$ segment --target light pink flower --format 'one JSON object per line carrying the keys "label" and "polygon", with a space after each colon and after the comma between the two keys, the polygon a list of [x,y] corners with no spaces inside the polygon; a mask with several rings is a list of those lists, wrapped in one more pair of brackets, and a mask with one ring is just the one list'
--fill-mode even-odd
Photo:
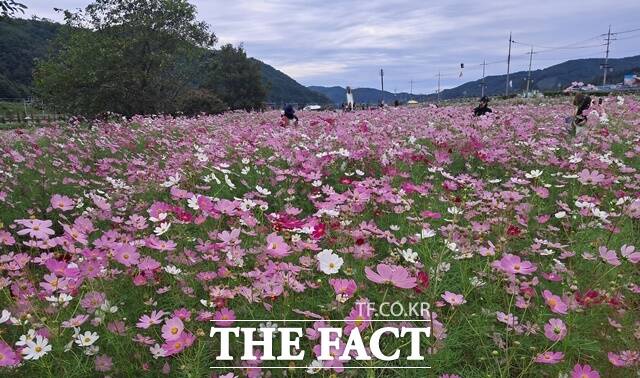
{"label": "light pink flower", "polygon": [[637,264],[640,260],[640,251],[636,251],[634,246],[630,246],[625,244],[621,248],[621,252],[622,256],[626,258],[630,263]]}
{"label": "light pink flower", "polygon": [[174,317],[165,320],[165,323],[161,329],[162,335],[163,338],[168,341],[175,340],[179,339],[184,329],[184,325],[182,321],[179,317]]}
{"label": "light pink flower", "polygon": [[29,234],[30,238],[35,238],[43,240],[48,238],[56,233],[50,228],[52,225],[52,221],[50,220],[26,219],[22,219],[20,220],[16,220],[15,223],[20,224],[26,228],[17,232],[18,235],[22,235]]}
{"label": "light pink flower", "polygon": [[215,324],[222,327],[227,327],[231,326],[234,322],[236,318],[234,311],[229,309],[225,307],[216,312],[214,315]]}
{"label": "light pink flower", "polygon": [[442,298],[448,303],[452,306],[458,306],[463,304],[467,302],[465,300],[463,295],[461,294],[457,294],[447,291],[445,291],[445,293],[441,295],[441,299]]}
{"label": "light pink flower", "polygon": [[491,265],[508,274],[514,275],[516,274],[529,275],[536,271],[537,269],[535,265],[528,261],[522,261],[520,257],[516,255],[510,254],[505,254],[501,259],[497,261]]}
{"label": "light pink flower", "polygon": [[283,238],[275,233],[271,233],[266,237],[267,245],[267,253],[271,256],[275,258],[281,258],[287,256],[289,253],[290,248],[286,243]]}
{"label": "light pink flower", "polygon": [[374,272],[370,267],[365,267],[365,274],[368,279],[376,283],[383,284],[390,284],[399,288],[403,288],[407,289],[415,287],[417,284],[416,278],[411,276],[407,269],[401,266],[395,266],[384,264],[378,264],[376,268],[378,272]]}
{"label": "light pink flower", "polygon": [[57,194],[54,194],[51,198],[50,202],[52,207],[52,208],[57,209],[63,211],[68,211],[73,209],[75,205],[75,202],[70,198],[66,196]]}
{"label": "light pink flower", "polygon": [[562,320],[555,318],[551,318],[548,323],[544,325],[545,336],[550,340],[556,342],[554,341],[559,341],[563,339],[567,334],[567,330],[566,326]]}
{"label": "light pink flower", "polygon": [[601,258],[607,263],[614,266],[618,266],[622,264],[621,263],[615,251],[611,250],[608,250],[606,246],[602,246],[600,247],[599,248],[599,253]]}

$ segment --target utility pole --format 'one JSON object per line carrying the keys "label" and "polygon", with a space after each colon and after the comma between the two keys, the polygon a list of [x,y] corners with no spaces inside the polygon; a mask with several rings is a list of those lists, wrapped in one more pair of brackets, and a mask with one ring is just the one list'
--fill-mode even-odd
{"label": "utility pole", "polygon": [[412,96],[413,81],[412,79],[410,82],[410,95]]}
{"label": "utility pole", "polygon": [[529,55],[530,55],[530,59],[529,66],[527,83],[526,88],[526,97],[529,97],[530,84],[531,80],[532,59],[533,53],[534,55],[533,47],[532,45]]}
{"label": "utility pole", "polygon": [[438,75],[438,83],[437,96],[438,94],[437,98],[438,104],[440,101],[440,84],[441,74],[439,70],[437,77]]}
{"label": "utility pole", "polygon": [[383,69],[380,69],[381,85],[381,104],[384,104],[384,74]]}
{"label": "utility pole", "polygon": [[486,62],[486,58],[483,62],[482,66],[483,66],[482,78],[481,89],[481,97],[484,97],[485,93],[485,85],[486,87],[485,80],[485,74]]}
{"label": "utility pole", "polygon": [[508,59],[507,64],[508,62],[506,78],[506,83],[505,96],[509,96],[509,87],[510,63],[511,54],[512,38],[512,34],[510,31],[509,44],[508,55]]}
{"label": "utility pole", "polygon": [[603,66],[604,73],[603,76],[603,86],[606,85],[607,73],[609,69],[608,62],[608,56],[610,51],[611,31],[611,25],[609,25],[609,27],[607,35],[605,62]]}

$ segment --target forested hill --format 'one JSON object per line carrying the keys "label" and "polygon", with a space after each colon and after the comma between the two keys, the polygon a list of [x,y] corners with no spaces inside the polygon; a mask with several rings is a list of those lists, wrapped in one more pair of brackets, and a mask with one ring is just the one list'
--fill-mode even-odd
{"label": "forested hill", "polygon": [[[34,66],[34,60],[45,56],[52,41],[63,26],[62,24],[42,20],[6,19],[0,19],[0,98],[18,98],[31,96],[32,73]],[[267,101],[279,104],[289,102],[302,104],[315,103],[330,103],[329,99],[307,88],[280,71],[254,58],[261,65],[262,78],[268,88]]]}

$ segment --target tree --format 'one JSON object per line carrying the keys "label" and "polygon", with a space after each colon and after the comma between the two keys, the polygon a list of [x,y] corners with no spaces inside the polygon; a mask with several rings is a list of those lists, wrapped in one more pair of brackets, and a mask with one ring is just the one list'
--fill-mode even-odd
{"label": "tree", "polygon": [[234,47],[230,44],[223,46],[214,53],[210,63],[209,76],[206,86],[212,90],[232,109],[242,109],[249,110],[262,108],[266,97],[266,89],[263,83],[261,73],[261,69],[258,63],[248,58],[242,46]]}
{"label": "tree", "polygon": [[24,11],[27,7],[23,4],[17,2],[13,0],[0,0],[0,17],[10,17],[19,12],[24,14]]}
{"label": "tree", "polygon": [[47,102],[69,113],[91,116],[109,111],[129,116],[136,114],[170,113],[177,111],[178,99],[193,88],[192,77],[196,76],[203,63],[207,48],[213,47],[216,39],[206,23],[196,21],[196,8],[185,0],[96,0],[81,11],[75,12],[65,11],[66,28],[62,31],[50,55],[37,64],[35,72],[36,92]]}

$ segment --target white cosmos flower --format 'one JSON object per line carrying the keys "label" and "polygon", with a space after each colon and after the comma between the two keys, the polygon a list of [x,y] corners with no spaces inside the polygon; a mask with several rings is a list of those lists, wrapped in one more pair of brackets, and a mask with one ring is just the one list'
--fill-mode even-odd
{"label": "white cosmos flower", "polygon": [[425,228],[424,230],[423,228],[419,234],[416,234],[416,237],[420,239],[424,239],[433,237],[437,234],[436,233],[435,231],[431,229]]}
{"label": "white cosmos flower", "polygon": [[242,168],[241,172],[243,175],[247,175],[250,171],[250,167],[246,166]]}
{"label": "white cosmos flower", "polygon": [[250,159],[248,158],[243,158],[242,161],[243,164],[248,165],[250,163]]}
{"label": "white cosmos flower", "polygon": [[98,339],[99,337],[97,333],[95,332],[87,331],[83,334],[79,334],[76,338],[75,343],[83,347],[90,346],[95,343]]}
{"label": "white cosmos flower", "polygon": [[415,252],[410,248],[401,251],[401,254],[406,261],[412,263],[416,263],[416,262],[418,258],[418,254]]}
{"label": "white cosmos flower", "polygon": [[168,178],[169,179],[160,185],[167,188],[168,188],[173,186],[179,183],[181,176],[179,173],[176,173],[175,176],[171,176]]}
{"label": "white cosmos flower", "polygon": [[35,331],[34,329],[29,329],[26,335],[22,335],[19,337],[19,341],[18,341],[14,344],[17,346],[26,346],[28,342],[32,341],[36,336]]}
{"label": "white cosmos flower", "polygon": [[458,215],[463,213],[463,210],[460,209],[454,206],[453,207],[449,207],[447,210],[449,213],[454,215]]}
{"label": "white cosmos flower", "polygon": [[226,173],[224,176],[225,183],[232,189],[235,189],[236,187],[230,179]]}
{"label": "white cosmos flower", "polygon": [[312,182],[312,186],[314,187],[318,187],[322,186],[322,181],[320,180],[315,180]]}
{"label": "white cosmos flower", "polygon": [[399,229],[401,228],[397,225],[390,225],[390,230],[395,231],[401,230]]}
{"label": "white cosmos flower", "polygon": [[319,270],[326,274],[334,274],[339,272],[340,268],[343,264],[343,259],[336,254],[330,249],[325,249],[316,255],[319,265]]}
{"label": "white cosmos flower", "polygon": [[167,213],[159,213],[157,218],[152,216],[153,217],[149,217],[149,220],[155,223],[163,221],[167,217]]}
{"label": "white cosmos flower", "polygon": [[10,319],[11,315],[11,314],[8,310],[4,309],[3,308],[0,318],[0,324],[2,324],[6,322]]}
{"label": "white cosmos flower", "polygon": [[322,362],[318,360],[313,360],[306,370],[306,373],[310,374],[314,374],[318,373],[323,370],[323,366],[324,366]]}
{"label": "white cosmos flower", "polygon": [[40,358],[45,355],[52,350],[52,346],[48,344],[48,339],[38,334],[33,342],[32,340],[26,342],[26,346],[21,352],[26,360],[36,360]]}
{"label": "white cosmos flower", "polygon": [[543,171],[539,170],[533,170],[526,174],[525,173],[525,177],[529,179],[531,179],[539,177],[542,175]]}
{"label": "white cosmos flower", "polygon": [[567,213],[564,211],[560,211],[556,213],[555,212],[555,216],[557,219],[561,219],[566,217]]}
{"label": "white cosmos flower", "polygon": [[164,222],[159,225],[159,226],[154,228],[154,233],[158,236],[159,236],[167,232],[169,229],[171,225],[171,223],[169,222]]}
{"label": "white cosmos flower", "polygon": [[256,185],[256,190],[261,194],[267,196],[271,194],[272,192],[269,190],[258,185]]}
{"label": "white cosmos flower", "polygon": [[362,171],[358,169],[356,169],[355,173],[360,176],[364,176],[362,175],[366,174]]}
{"label": "white cosmos flower", "polygon": [[181,273],[182,272],[181,269],[180,269],[173,265],[169,265],[165,267],[163,267],[163,269],[164,271],[172,275],[177,275]]}
{"label": "white cosmos flower", "polygon": [[194,210],[199,210],[198,199],[199,198],[195,195],[188,199],[187,201],[189,209],[190,208]]}
{"label": "white cosmos flower", "polygon": [[156,343],[153,347],[150,347],[150,350],[154,359],[156,359],[160,357],[165,357],[166,352],[160,345]]}

